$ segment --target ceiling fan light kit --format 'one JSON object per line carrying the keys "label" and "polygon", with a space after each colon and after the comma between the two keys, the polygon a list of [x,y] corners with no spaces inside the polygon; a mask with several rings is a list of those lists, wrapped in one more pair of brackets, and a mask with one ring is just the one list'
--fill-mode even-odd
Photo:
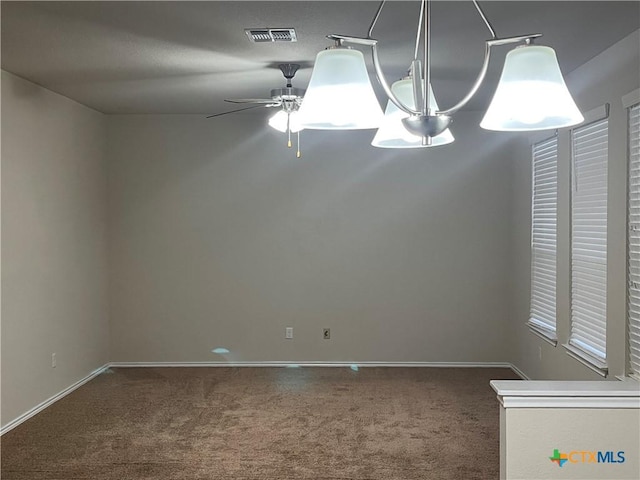
{"label": "ceiling fan light kit", "polygon": [[296,133],[303,129],[299,120],[299,112],[295,111],[288,113],[283,110],[280,110],[268,119],[268,124],[274,129],[284,133],[288,131],[292,133]]}
{"label": "ceiling fan light kit", "polygon": [[[499,131],[531,131],[561,128],[578,124],[584,120],[565,84],[553,48],[531,44],[535,38],[542,37],[540,33],[499,38],[477,1],[471,0],[492,37],[485,42],[485,58],[479,73],[469,92],[453,107],[443,110],[439,109],[431,88],[431,41],[430,36],[431,0],[421,0],[414,57],[409,70],[411,79],[399,81],[390,87],[383,72],[378,55],[378,41],[372,37],[372,33],[385,4],[382,0],[369,27],[367,38],[332,34],[327,36],[337,45],[318,54],[304,101],[300,107],[301,125],[305,128],[329,130],[379,128],[372,145],[386,148],[411,148],[441,145],[453,142],[453,136],[448,129],[454,114],[466,105],[482,85],[488,69],[492,47],[523,43],[507,54],[502,74],[494,96],[480,125],[482,128]],[[388,99],[384,119],[367,74],[363,56],[359,51],[345,48],[345,43],[370,47],[376,75]],[[421,39],[423,58],[418,58]]]}
{"label": "ceiling fan light kit", "polygon": [[[247,99],[225,99],[226,102],[241,104],[254,104],[254,105],[206,117],[211,118],[229,114],[262,106],[267,107],[281,107],[269,120],[268,125],[275,129],[288,135],[287,147],[292,148],[291,133],[297,133],[297,148],[296,155],[299,159],[302,156],[300,148],[300,131],[304,129],[299,120],[299,109],[305,94],[305,89],[296,88],[292,86],[292,80],[299,69],[301,65],[292,63],[284,63],[277,65],[286,80],[286,87],[273,89],[270,91],[271,99],[259,99],[255,98]],[[246,30],[247,36],[251,30]]]}

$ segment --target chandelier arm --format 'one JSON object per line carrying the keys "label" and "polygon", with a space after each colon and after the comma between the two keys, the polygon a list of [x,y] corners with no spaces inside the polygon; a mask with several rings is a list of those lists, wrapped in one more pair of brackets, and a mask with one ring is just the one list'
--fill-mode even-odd
{"label": "chandelier arm", "polygon": [[487,41],[485,45],[485,52],[484,61],[480,71],[473,85],[470,90],[462,100],[452,107],[446,110],[442,110],[437,112],[438,115],[451,115],[455,113],[467,104],[479,89],[486,76],[490,59],[491,51],[491,44]]}
{"label": "chandelier arm", "polygon": [[449,116],[455,113],[465,106],[468,103],[478,90],[486,76],[490,59],[491,51],[491,47],[517,43],[530,40],[542,36],[542,34],[537,33],[535,34],[531,34],[519,36],[503,38],[494,38],[485,42],[485,55],[483,64],[474,84],[464,98],[455,105],[449,109],[436,112],[437,115],[445,115]]}
{"label": "chandelier arm", "polygon": [[[450,116],[465,106],[475,94],[485,79],[490,59],[491,47],[517,43],[534,39],[542,36],[542,34],[537,33],[512,37],[491,39],[485,42],[485,56],[483,64],[474,84],[471,89],[460,102],[448,109],[435,112],[435,115],[444,116]],[[395,95],[391,90],[385,76],[380,63],[378,53],[377,46],[378,40],[371,38],[365,38],[331,34],[326,37],[336,41],[368,46],[372,48],[373,62],[377,78],[389,100],[393,103],[401,110],[410,115],[419,116],[422,114],[420,110],[415,110],[404,105]]]}
{"label": "chandelier arm", "polygon": [[392,91],[385,77],[379,60],[377,46],[378,40],[371,38],[365,38],[348,36],[335,34],[327,35],[329,39],[341,42],[368,46],[372,48],[373,62],[377,78],[389,100],[393,102],[399,109],[411,115],[419,115],[420,112],[412,109],[403,104],[395,95]]}
{"label": "chandelier arm", "polygon": [[523,42],[531,41],[536,38],[542,37],[542,33],[537,33],[533,34],[529,34],[510,37],[501,38],[497,38],[486,41],[491,46],[498,46],[516,43]]}
{"label": "chandelier arm", "polygon": [[[424,22],[423,26],[424,30],[424,65],[425,73],[423,81],[424,85],[422,102],[421,106],[423,115],[431,115],[430,111],[431,107],[430,102],[429,88],[431,81],[431,4],[430,0],[422,0],[422,4],[425,5],[424,12]],[[414,84],[420,83],[414,79]],[[417,80],[421,80],[419,76]]]}
{"label": "chandelier arm", "polygon": [[349,36],[336,34],[331,34],[326,36],[327,38],[341,43],[343,42],[372,47],[378,43],[378,40],[371,38],[366,38]]}
{"label": "chandelier arm", "polygon": [[420,111],[412,109],[407,106],[396,97],[389,85],[387,81],[381,66],[378,55],[377,44],[373,44],[372,47],[372,54],[374,67],[378,80],[389,100],[401,110],[410,115],[420,115]]}
{"label": "chandelier arm", "polygon": [[381,0],[381,1],[376,12],[368,30],[367,38],[372,38],[372,32],[376,24],[384,6],[386,2],[386,0]]}
{"label": "chandelier arm", "polygon": [[485,24],[490,32],[492,39],[496,39],[498,37],[497,36],[494,29],[480,6],[478,1],[476,0],[472,0],[475,7]]}
{"label": "chandelier arm", "polygon": [[414,102],[414,108],[422,114],[422,110],[417,110],[422,108],[423,102],[423,97],[424,91],[422,87],[422,65],[420,61],[416,59],[411,62],[410,68],[410,73],[412,81],[413,96]]}
{"label": "chandelier arm", "polygon": [[416,37],[414,53],[414,59],[415,61],[418,57],[420,40],[422,28],[422,24],[424,11],[424,2],[421,2],[421,7],[419,17],[419,22],[418,24]]}

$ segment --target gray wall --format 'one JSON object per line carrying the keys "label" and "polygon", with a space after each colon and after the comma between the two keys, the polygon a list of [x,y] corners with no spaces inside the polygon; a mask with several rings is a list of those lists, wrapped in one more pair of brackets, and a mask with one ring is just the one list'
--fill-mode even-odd
{"label": "gray wall", "polygon": [[[640,31],[636,31],[568,75],[567,82],[582,112],[588,111],[606,103],[610,103],[609,131],[609,156],[608,235],[607,350],[610,378],[623,374],[626,360],[626,195],[627,173],[627,129],[626,112],[621,103],[622,96],[638,88],[640,83],[640,62],[639,57]],[[514,259],[512,276],[513,280],[511,320],[516,351],[512,361],[530,377],[536,379],[603,379],[598,375],[568,356],[561,344],[568,342],[570,318],[569,288],[570,270],[569,234],[570,188],[569,131],[561,131],[559,135],[558,250],[558,303],[557,315],[559,344],[555,348],[531,333],[525,325],[529,315],[530,270],[531,172],[530,141],[526,138],[520,138],[520,146],[514,151],[513,166],[513,180],[512,239]]]}
{"label": "gray wall", "polygon": [[[79,380],[109,360],[109,331],[107,314],[105,129],[103,115],[65,98],[2,71],[2,252],[2,408],[1,413],[3,425]],[[51,368],[51,353],[57,353],[57,368]]]}
{"label": "gray wall", "polygon": [[[601,378],[531,334],[525,326],[529,308],[530,163],[528,138],[479,130],[479,115],[469,113],[456,116],[456,144],[443,148],[407,152],[376,150],[368,145],[374,132],[303,132],[303,159],[286,149],[284,136],[264,127],[265,116],[243,114],[210,121],[200,116],[104,116],[74,102],[2,72],[2,424],[13,419],[108,361],[413,361],[455,362],[512,361],[533,378]],[[638,86],[638,32],[568,76],[570,85],[583,111],[610,101],[612,146],[610,170],[609,347],[612,374],[622,373],[624,365],[625,202],[626,162],[621,96]],[[559,331],[562,342],[568,336],[568,164],[561,166],[561,198]],[[295,327],[295,339],[284,340],[284,327]],[[332,328],[332,340],[321,340],[322,327]],[[231,350],[226,356],[210,352],[216,346]],[[51,353],[57,353],[58,367],[51,369]]]}
{"label": "gray wall", "polygon": [[[449,147],[417,151],[385,151],[369,146],[374,132],[302,132],[303,158],[299,159],[285,145],[285,136],[265,127],[266,116],[240,114],[206,121],[202,116],[110,116],[108,120],[111,312],[114,361],[507,361],[507,327],[509,300],[510,156],[503,142],[512,137],[483,131],[478,127],[479,115],[457,115],[454,130],[458,141]],[[285,326],[294,326],[294,340],[284,340]],[[229,349],[228,356],[210,353],[215,346]],[[331,328],[331,341],[322,340],[322,327]]]}

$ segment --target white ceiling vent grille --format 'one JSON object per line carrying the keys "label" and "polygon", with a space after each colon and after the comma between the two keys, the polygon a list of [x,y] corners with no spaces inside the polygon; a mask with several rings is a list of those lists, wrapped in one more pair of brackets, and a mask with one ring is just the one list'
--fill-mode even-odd
{"label": "white ceiling vent grille", "polygon": [[274,42],[297,42],[297,38],[295,30],[292,28],[264,28],[260,29],[245,29],[245,32],[251,42],[257,43]]}

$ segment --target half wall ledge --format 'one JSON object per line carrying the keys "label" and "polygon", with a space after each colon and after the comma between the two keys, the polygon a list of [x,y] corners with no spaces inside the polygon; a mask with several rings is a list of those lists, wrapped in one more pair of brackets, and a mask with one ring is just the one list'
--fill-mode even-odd
{"label": "half wall ledge", "polygon": [[553,480],[558,479],[591,480],[638,480],[640,475],[640,383],[633,380],[621,381],[535,381],[495,380],[490,382],[500,401],[500,480]]}

